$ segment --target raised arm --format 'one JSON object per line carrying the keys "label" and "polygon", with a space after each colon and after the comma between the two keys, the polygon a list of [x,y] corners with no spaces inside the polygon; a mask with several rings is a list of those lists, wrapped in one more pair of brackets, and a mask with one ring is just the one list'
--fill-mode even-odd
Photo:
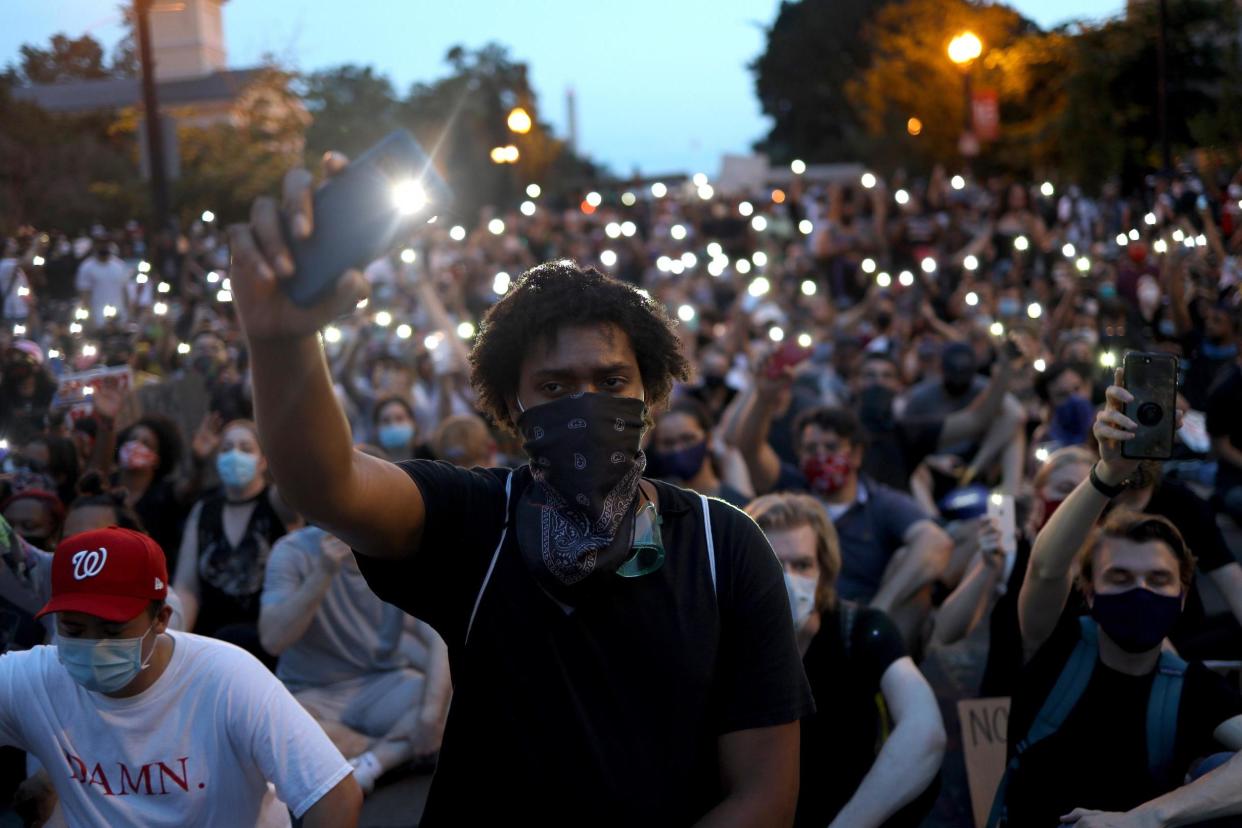
{"label": "raised arm", "polygon": [[[1018,602],[1019,618],[1025,657],[1029,659],[1052,634],[1071,591],[1073,562],[1110,500],[1088,479],[1077,486],[1054,513],[1036,539]],[[1106,390],[1106,406],[1097,416],[1094,431],[1100,450],[1100,459],[1095,468],[1095,473],[1105,486],[1119,486],[1135,471],[1138,462],[1121,457],[1122,442],[1133,438],[1136,424],[1123,413],[1125,404],[1134,398],[1122,387],[1123,377],[1122,369],[1115,370],[1115,384]]]}
{"label": "raised arm", "polygon": [[[369,292],[363,274],[352,270],[340,276],[331,294],[313,307],[299,308],[285,294],[280,283],[294,276],[294,265],[281,230],[280,209],[273,198],[262,197],[253,204],[250,224],[231,225],[232,279],[240,321],[249,346],[253,375],[255,412],[261,440],[272,474],[286,501],[311,522],[328,530],[362,554],[380,557],[401,557],[417,548],[424,522],[424,501],[412,480],[397,466],[353,450],[349,424],[334,395],[329,368],[316,332],[330,321],[351,311]],[[296,236],[308,238],[313,229],[310,174],[304,170],[293,170],[285,179],[284,208]],[[346,163],[340,156],[331,156],[325,165],[338,172]]]}
{"label": "raised arm", "polygon": [[780,395],[789,393],[789,378],[776,381],[767,380],[762,368],[753,379],[749,388],[741,393],[736,414],[726,419],[723,437],[726,444],[740,451],[748,470],[756,494],[766,493],[774,487],[780,475],[780,461],[767,439]]}

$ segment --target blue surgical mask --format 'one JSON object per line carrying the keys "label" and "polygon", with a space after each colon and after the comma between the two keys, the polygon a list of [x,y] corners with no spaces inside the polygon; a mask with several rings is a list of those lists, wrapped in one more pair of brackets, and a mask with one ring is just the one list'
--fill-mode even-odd
{"label": "blue surgical mask", "polygon": [[258,461],[257,455],[235,449],[227,452],[221,452],[217,457],[217,470],[221,481],[226,487],[237,489],[246,487],[255,479]]}
{"label": "blue surgical mask", "polygon": [[412,423],[401,423],[397,424],[384,424],[379,426],[378,433],[379,444],[387,451],[406,448],[410,443],[414,435],[414,427]]}
{"label": "blue surgical mask", "polygon": [[998,302],[998,312],[1001,317],[1013,317],[1017,315],[1021,309],[1019,300],[1010,297],[1002,297]]}
{"label": "blue surgical mask", "polygon": [[101,693],[115,693],[129,685],[141,671],[148,667],[155,648],[144,662],[142,652],[142,643],[154,626],[154,622],[142,636],[126,639],[87,639],[57,636],[57,654],[59,660],[71,677],[86,690]]}

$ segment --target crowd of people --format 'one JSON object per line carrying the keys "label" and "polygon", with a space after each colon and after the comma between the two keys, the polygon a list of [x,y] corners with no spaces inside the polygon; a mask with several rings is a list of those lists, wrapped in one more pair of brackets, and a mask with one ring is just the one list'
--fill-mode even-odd
{"label": "crowd of people", "polygon": [[[1242,815],[1241,570],[1236,543],[1242,511],[1242,354],[1242,175],[1183,168],[1134,193],[948,174],[801,176],[735,193],[697,177],[553,194],[531,183],[521,204],[425,225],[401,247],[341,281],[330,312],[283,313],[278,285],[292,267],[258,207],[252,225],[225,232],[209,211],[180,235],[125,228],[20,229],[0,257],[0,654],[0,750],[0,798],[31,824],[166,824],[169,804],[144,793],[184,792],[191,824],[347,824],[377,781],[435,769],[428,825],[538,812],[550,823],[750,824],[754,816],[838,827],[972,824],[967,795],[944,763],[954,703],[925,677],[927,662],[947,652],[977,653],[969,696],[1010,699],[1008,763],[988,825],[1172,825]],[[1179,360],[1176,443],[1168,461],[1131,461],[1120,448],[1135,433],[1122,366],[1127,351],[1172,353]]]}

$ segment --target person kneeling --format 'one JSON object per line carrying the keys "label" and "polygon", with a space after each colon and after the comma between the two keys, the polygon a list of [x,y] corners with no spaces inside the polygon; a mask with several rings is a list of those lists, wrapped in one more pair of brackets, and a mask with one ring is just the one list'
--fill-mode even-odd
{"label": "person kneeling", "polygon": [[0,655],[0,745],[15,746],[33,755],[46,770],[70,825],[211,825],[252,826],[275,816],[288,823],[283,807],[275,815],[263,809],[269,781],[305,828],[355,826],[362,800],[348,763],[279,682],[254,657],[225,642],[170,630],[166,563],[161,548],[150,538],[131,530],[111,528],[81,533],[61,542],[52,559],[51,598],[38,615],[56,614],[57,644]]}
{"label": "person kneeling", "polygon": [[[1177,528],[1164,517],[1117,510],[1097,530],[1096,522],[1138,467],[1138,460],[1124,458],[1121,447],[1138,428],[1123,412],[1131,398],[1119,371],[1093,428],[1101,453],[1089,476],[1061,503],[1036,539],[1019,599],[1019,623],[1026,662],[1012,698],[1008,739],[1010,760],[994,804],[988,826],[1043,826],[1071,822],[1081,828],[1119,828],[1194,824],[1206,819],[1242,813],[1242,757],[1235,753],[1226,763],[1188,785],[1182,784],[1196,760],[1242,749],[1242,697],[1197,661],[1187,664],[1162,646],[1183,608],[1196,563]],[[1075,617],[1064,612],[1076,577],[1091,616]]]}
{"label": "person kneeling", "polygon": [[933,786],[943,758],[946,736],[934,693],[906,652],[900,632],[882,611],[837,598],[836,585],[842,562],[836,533],[819,502],[806,494],[765,495],[751,502],[746,509],[765,533],[784,569],[800,650],[818,711],[802,719],[800,788],[796,825],[858,828],[916,826],[929,811],[939,786]]}
{"label": "person kneeling", "polygon": [[262,646],[279,657],[276,674],[355,766],[354,776],[368,794],[381,774],[409,760],[428,762],[438,752],[444,729],[450,692],[447,648],[434,630],[376,597],[366,583],[348,546],[317,527],[307,527],[278,540],[268,561],[258,627]]}

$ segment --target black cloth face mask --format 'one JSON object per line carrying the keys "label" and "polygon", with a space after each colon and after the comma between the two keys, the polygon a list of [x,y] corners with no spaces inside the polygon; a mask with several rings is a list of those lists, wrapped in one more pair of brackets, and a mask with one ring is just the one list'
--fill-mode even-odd
{"label": "black cloth face mask", "polygon": [[614,573],[629,556],[633,530],[633,509],[647,458],[639,448],[646,428],[646,405],[642,399],[582,392],[524,410],[517,422],[534,480],[516,506],[517,538],[523,561],[536,580],[553,598],[572,605],[581,597],[587,584],[602,575]]}

